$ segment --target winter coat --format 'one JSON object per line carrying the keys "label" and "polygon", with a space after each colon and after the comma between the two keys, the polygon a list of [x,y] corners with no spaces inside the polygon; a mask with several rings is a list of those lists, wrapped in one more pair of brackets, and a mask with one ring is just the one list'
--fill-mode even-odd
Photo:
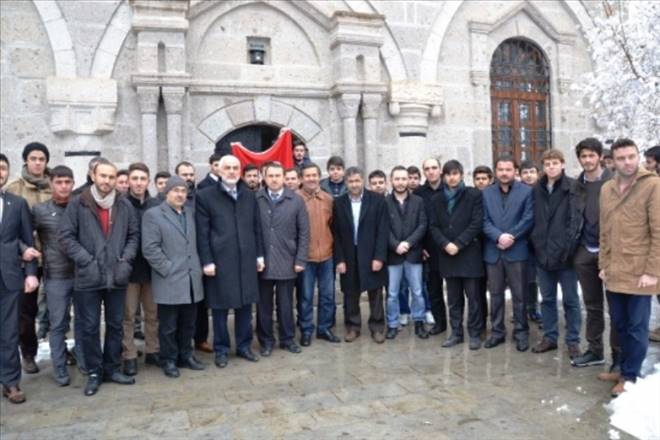
{"label": "winter coat", "polygon": [[660,177],[640,167],[638,171],[636,180],[624,194],[619,194],[618,177],[610,180],[603,185],[600,195],[600,244],[599,267],[606,272],[606,290],[619,293],[648,295],[660,294],[660,282],[653,287],[641,288],[637,286],[640,276],[646,274],[660,278]]}
{"label": "winter coat", "polygon": [[31,217],[27,202],[21,197],[5,192],[2,197],[3,209],[0,225],[0,279],[9,292],[23,290],[25,275],[37,275],[37,262],[34,260],[23,265],[21,259],[22,252],[21,243],[28,247],[33,245],[33,233]]}
{"label": "winter coat", "polygon": [[[133,268],[129,280],[130,283],[148,283],[151,278],[151,267],[143,256],[141,246],[139,246],[133,264]],[[159,205],[158,200],[152,197],[147,193],[143,202],[132,196],[129,191],[126,197],[133,207],[137,217],[138,224],[141,228],[143,214],[149,209]]]}
{"label": "winter coat", "polygon": [[[422,264],[422,246],[427,230],[427,222],[426,209],[422,198],[413,194],[409,194],[405,203],[405,210],[403,214],[400,209],[399,202],[393,193],[386,197],[386,201],[389,217],[389,227],[388,250],[387,265],[398,265],[402,264],[406,261],[413,264]],[[410,246],[409,250],[406,254],[400,255],[396,253],[396,249],[402,241],[408,242]]]}
{"label": "winter coat", "polygon": [[43,260],[44,276],[51,279],[71,279],[74,275],[74,263],[64,252],[60,244],[58,235],[60,224],[62,221],[67,205],[57,204],[52,199],[36,205],[32,209],[33,226],[41,243]]}
{"label": "winter coat", "polygon": [[[431,215],[431,201],[434,196],[443,191],[443,185],[441,184],[435,189],[427,182],[417,188],[414,192],[414,194],[422,198],[425,206],[427,219],[430,219]],[[429,228],[427,228],[423,243],[423,248],[428,252],[429,256],[427,261],[429,270],[437,272],[439,265],[438,253]]]}

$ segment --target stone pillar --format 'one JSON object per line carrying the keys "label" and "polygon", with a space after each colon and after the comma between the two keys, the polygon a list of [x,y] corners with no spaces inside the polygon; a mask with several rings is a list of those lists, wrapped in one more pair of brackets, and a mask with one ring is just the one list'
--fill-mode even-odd
{"label": "stone pillar", "polygon": [[377,169],[379,165],[378,154],[379,143],[378,124],[379,109],[383,98],[381,94],[362,94],[362,114],[364,122],[364,148],[365,172],[369,172]]}
{"label": "stone pillar", "polygon": [[139,86],[137,89],[138,98],[141,116],[142,150],[142,160],[150,169],[153,175],[158,171],[158,152],[157,129],[157,115],[160,92],[159,86]]}
{"label": "stone pillar", "polygon": [[339,96],[337,103],[339,114],[342,120],[343,130],[344,152],[344,159],[347,166],[355,166],[359,165],[359,161],[357,148],[356,119],[360,104],[361,98],[361,94],[345,94]]}
{"label": "stone pillar", "polygon": [[183,99],[185,95],[185,87],[162,87],[162,92],[167,119],[167,135],[168,157],[168,168],[173,169],[182,159],[182,117]]}

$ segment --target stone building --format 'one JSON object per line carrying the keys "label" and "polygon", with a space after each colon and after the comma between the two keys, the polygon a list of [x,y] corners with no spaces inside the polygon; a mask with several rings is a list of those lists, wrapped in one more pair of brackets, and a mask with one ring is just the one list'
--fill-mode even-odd
{"label": "stone building", "polygon": [[29,141],[40,140],[52,149],[52,162],[73,165],[80,180],[90,155],[99,153],[122,165],[142,159],[153,169],[170,169],[183,158],[200,165],[202,178],[209,154],[233,140],[241,140],[252,149],[267,149],[281,126],[287,126],[308,145],[312,159],[324,166],[329,155],[341,154],[349,165],[388,169],[396,164],[419,164],[424,157],[459,158],[469,171],[478,164],[492,164],[493,155],[509,150],[521,158],[533,158],[550,145],[566,150],[570,168],[576,165],[571,149],[578,140],[598,129],[570,86],[592,67],[582,29],[591,25],[584,2],[572,0],[544,1],[413,1],[338,0],[256,1],[146,0],[5,0],[1,1],[1,145],[17,172],[22,147]]}

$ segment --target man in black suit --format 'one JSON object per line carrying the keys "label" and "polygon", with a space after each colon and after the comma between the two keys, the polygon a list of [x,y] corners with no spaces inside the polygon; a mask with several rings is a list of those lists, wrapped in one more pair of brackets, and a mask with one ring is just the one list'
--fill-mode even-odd
{"label": "man in black suit", "polygon": [[198,191],[207,187],[215,185],[219,181],[220,171],[220,160],[222,156],[217,153],[213,153],[209,158],[209,166],[210,170],[206,177],[196,185]]}
{"label": "man in black suit", "polygon": [[385,200],[383,196],[364,189],[364,174],[358,167],[351,167],[346,170],[347,193],[336,198],[333,212],[334,254],[338,272],[341,276],[341,286],[346,304],[345,324],[347,331],[345,338],[346,342],[352,342],[360,335],[361,321],[359,302],[361,294],[365,289],[368,293],[370,309],[369,326],[374,342],[381,343],[385,341],[384,329],[385,323],[382,288],[387,282],[387,272],[384,264],[387,258],[387,248],[389,232],[389,224]]}
{"label": "man in black suit", "polygon": [[37,270],[37,263],[33,256],[31,261],[25,263],[24,272],[20,262],[21,255],[19,243],[26,245],[31,254],[38,253],[33,248],[33,233],[30,213],[27,202],[22,198],[6,192],[3,189],[9,174],[9,162],[6,156],[0,153],[0,381],[3,395],[12,403],[21,403],[25,401],[25,396],[19,386],[21,375],[21,367],[18,349],[18,323],[19,313],[18,302],[22,289],[27,293],[33,292],[39,287],[39,282],[36,276]]}

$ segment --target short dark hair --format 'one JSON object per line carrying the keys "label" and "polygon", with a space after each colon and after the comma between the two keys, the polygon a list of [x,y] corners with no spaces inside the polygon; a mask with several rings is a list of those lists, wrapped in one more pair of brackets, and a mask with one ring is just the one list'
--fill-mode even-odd
{"label": "short dark hair", "polygon": [[106,165],[111,166],[116,169],[117,169],[116,165],[105,157],[98,157],[95,164],[94,165],[93,170],[94,174],[99,165]]}
{"label": "short dark hair", "polygon": [[128,168],[128,172],[129,176],[133,171],[141,171],[145,173],[149,176],[150,175],[150,171],[147,165],[141,162],[134,162],[136,163],[131,163]]}
{"label": "short dark hair", "polygon": [[252,163],[248,163],[243,169],[243,174],[244,176],[247,172],[252,171],[254,170],[259,171],[259,167],[258,167]]}
{"label": "short dark hair", "polygon": [[516,160],[512,155],[508,154],[503,154],[498,157],[495,162],[494,167],[497,168],[497,165],[501,162],[510,162],[513,164],[514,168],[519,169],[518,164]]}
{"label": "short dark hair", "polygon": [[210,155],[209,160],[209,164],[213,164],[215,162],[219,161],[223,156],[223,155],[218,153],[214,153]]}
{"label": "short dark hair", "polygon": [[[405,171],[408,173],[409,173],[408,169],[404,166],[400,165],[397,165],[392,168],[390,172],[390,178],[393,176],[396,171]],[[378,170],[374,172],[381,171],[379,170]],[[370,173],[370,177],[371,179],[371,175]]]}
{"label": "short dark hair", "polygon": [[537,172],[541,170],[540,169],[539,167],[534,161],[530,160],[525,160],[520,163],[520,170],[532,169],[532,168],[536,170]]}
{"label": "short dark hair", "polygon": [[64,178],[68,177],[69,178],[74,179],[73,171],[67,166],[63,165],[59,165],[50,169],[49,177],[51,181],[57,178]]}
{"label": "short dark hair", "polygon": [[612,153],[610,149],[603,149],[603,153],[602,158],[612,158]]}
{"label": "short dark hair", "polygon": [[285,175],[290,172],[295,172],[300,179],[301,175],[301,174],[297,167],[292,167],[284,170],[284,173]]}
{"label": "short dark hair", "polygon": [[334,166],[338,167],[345,168],[345,164],[343,158],[339,156],[332,156],[327,160],[326,170],[329,170],[330,166]]}
{"label": "short dark hair", "polygon": [[307,163],[301,167],[300,172],[301,176],[303,174],[305,170],[312,168],[316,169],[320,177],[322,173],[321,170],[321,169],[317,164],[313,163]]}
{"label": "short dark hair", "polygon": [[446,162],[445,163],[442,168],[442,174],[445,175],[457,170],[462,176],[464,173],[464,169],[462,165],[459,161],[453,159]]}
{"label": "short dark hair", "polygon": [[644,152],[644,157],[649,157],[653,158],[656,162],[660,162],[660,145],[656,145],[648,149]]}
{"label": "short dark hair", "polygon": [[621,138],[619,139],[618,139],[612,144],[611,149],[612,154],[613,154],[615,150],[622,148],[631,147],[635,147],[635,149],[639,149],[638,148],[634,141],[628,138]]}
{"label": "short dark hair", "polygon": [[168,179],[171,177],[171,173],[167,171],[160,171],[156,173],[154,177],[154,182],[155,182],[159,179],[166,178],[164,179]]}
{"label": "short dark hair", "polygon": [[354,175],[358,175],[363,178],[364,178],[364,173],[362,169],[356,166],[352,166],[348,168],[347,168],[345,172],[345,175],[346,179],[347,179]]}
{"label": "short dark hair", "polygon": [[121,169],[117,171],[117,177],[122,176],[128,176],[129,174],[129,170],[127,169]]}
{"label": "short dark hair", "polygon": [[597,154],[599,157],[603,155],[603,146],[601,142],[597,138],[589,137],[582,140],[577,144],[575,148],[576,156],[579,158],[582,151],[587,150],[591,151]]}
{"label": "short dark hair", "polygon": [[421,177],[421,170],[416,166],[412,165],[407,168],[407,170],[409,175],[417,175]]}
{"label": "short dark hair", "polygon": [[475,167],[472,174],[473,178],[477,176],[475,175],[481,174],[485,174],[487,175],[489,179],[493,177],[493,172],[491,168],[485,165],[482,165]]}
{"label": "short dark hair", "polygon": [[7,157],[4,153],[0,153],[0,162],[5,162],[9,168],[10,164],[10,163]]}
{"label": "short dark hair", "polygon": [[373,171],[368,175],[368,180],[370,180],[373,178],[382,178],[386,180],[387,179],[386,175],[383,170],[378,169]]}
{"label": "short dark hair", "polygon": [[267,173],[270,168],[277,168],[282,169],[283,175],[284,173],[284,169],[283,165],[279,162],[275,161],[271,161],[266,164],[265,164],[263,168],[264,172],[264,175],[267,174]]}
{"label": "short dark hair", "polygon": [[188,167],[192,167],[194,170],[194,165],[191,163],[187,161],[182,161],[178,163],[175,168],[175,174],[178,175],[180,167],[184,166]]}

